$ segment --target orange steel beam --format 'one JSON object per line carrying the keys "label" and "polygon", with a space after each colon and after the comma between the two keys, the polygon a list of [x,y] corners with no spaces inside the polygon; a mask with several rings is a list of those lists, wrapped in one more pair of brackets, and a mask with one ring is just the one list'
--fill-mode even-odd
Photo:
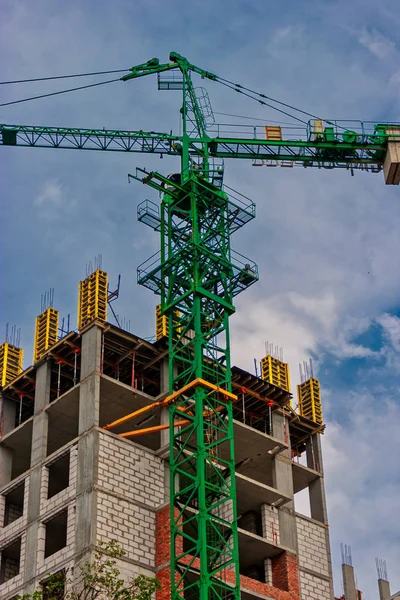
{"label": "orange steel beam", "polygon": [[[165,424],[132,431],[123,433],[118,435],[123,438],[133,437],[143,435],[147,433],[151,433],[167,429],[169,428],[169,424]],[[174,423],[174,427],[185,425],[189,423],[189,420],[181,420],[183,421],[178,421]]]}
{"label": "orange steel beam", "polygon": [[108,430],[124,423],[154,408],[161,406],[167,406],[171,403],[178,397],[188,391],[193,387],[201,386],[220,393],[233,402],[237,401],[238,396],[226,390],[208,382],[200,378],[197,378],[171,395],[161,400],[146,406],[123,417],[111,423],[104,426],[103,429]]}
{"label": "orange steel beam", "polygon": [[122,424],[150,410],[159,406],[162,406],[165,399],[163,399],[141,408],[121,418],[116,420],[111,423],[104,426],[103,429],[108,430],[112,428]]}
{"label": "orange steel beam", "polygon": [[201,386],[220,393],[232,401],[236,401],[238,398],[236,395],[220,387],[210,383],[200,378],[197,378],[185,386],[175,392],[171,395],[166,398],[165,400],[167,404],[172,402],[179,396],[183,394],[193,387]]}
{"label": "orange steel beam", "polygon": [[[118,435],[123,438],[139,436],[144,434],[149,433],[155,432],[167,429],[170,427],[169,423],[165,424],[137,430],[132,430],[132,431],[119,434]],[[185,425],[189,423],[189,420],[181,420],[183,421],[178,421],[174,423],[174,427]],[[218,412],[223,410],[224,406],[220,406],[215,409]],[[184,413],[188,411],[189,407],[185,409],[177,409],[181,412]],[[207,416],[210,411],[203,411],[203,416]],[[193,413],[188,412],[189,416],[193,416]],[[234,394],[229,394],[232,396]]]}

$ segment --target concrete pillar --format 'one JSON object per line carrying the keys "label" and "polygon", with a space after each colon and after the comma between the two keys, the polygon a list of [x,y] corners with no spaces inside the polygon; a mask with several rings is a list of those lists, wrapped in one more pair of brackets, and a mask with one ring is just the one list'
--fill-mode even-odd
{"label": "concrete pillar", "polygon": [[0,449],[0,488],[6,485],[11,481],[12,467],[12,461],[13,457],[12,450],[8,448],[1,444]]}
{"label": "concrete pillar", "polygon": [[[284,441],[289,444],[289,449],[276,455],[273,459],[273,486],[278,490],[288,495],[293,498],[294,494],[293,489],[293,480],[291,455],[288,420],[284,415],[275,410],[272,414],[273,435],[278,439]],[[280,543],[297,554],[297,540],[294,501],[292,500],[279,508],[279,525]]]}
{"label": "concrete pillar", "polygon": [[[169,363],[168,359],[162,359],[160,366],[160,393],[168,394],[169,390]],[[169,503],[170,497],[170,470],[168,461],[164,461],[164,501]],[[170,434],[169,428],[160,431],[160,448],[166,448],[169,446]],[[169,424],[169,408],[164,406],[161,410],[160,420],[160,424]]]}
{"label": "concrete pillar", "polygon": [[[163,394],[163,393],[167,394],[169,391],[169,364],[167,359],[161,360],[160,369],[160,393]],[[161,430],[160,443],[160,447],[163,448],[169,444],[169,429]],[[161,425],[169,423],[169,411],[168,407],[166,407],[161,409],[160,423]]]}
{"label": "concrete pillar", "polygon": [[[319,472],[321,476],[312,482],[309,486],[310,513],[312,518],[327,525],[328,520],[325,489],[324,482],[324,474],[323,459],[321,443],[321,434],[318,433],[311,436],[306,443],[306,450],[307,466]],[[333,583],[333,578],[331,554],[329,531],[328,526],[325,531],[326,546],[328,562],[328,567],[330,578],[330,589],[331,597],[334,598]]]}
{"label": "concrete pillar", "polygon": [[355,583],[354,570],[352,566],[346,564],[342,564],[342,571],[344,590],[345,600],[357,600],[357,592]]}
{"label": "concrete pillar", "polygon": [[43,362],[36,370],[36,383],[35,388],[34,413],[32,431],[31,464],[32,469],[29,478],[29,491],[27,515],[27,522],[25,556],[24,581],[27,582],[33,579],[36,575],[36,570],[39,526],[42,464],[47,455],[48,421],[48,416],[44,409],[50,402],[51,363],[47,362]]}
{"label": "concrete pillar", "polygon": [[326,499],[324,485],[324,478],[322,452],[320,434],[315,434],[307,441],[306,448],[307,466],[319,472],[321,476],[312,482],[309,487],[309,492],[311,516],[314,519],[324,523],[328,521],[327,516]]}
{"label": "concrete pillar", "polygon": [[96,325],[94,325],[82,334],[81,359],[81,375],[79,395],[79,428],[78,433],[81,434],[94,426],[99,426],[100,400],[100,385],[101,363],[102,339],[102,329]]}
{"label": "concrete pillar", "polygon": [[96,495],[95,486],[97,482],[98,447],[99,443],[98,432],[94,428],[99,426],[100,414],[100,392],[101,376],[102,342],[103,330],[98,325],[94,325],[82,334],[81,357],[81,375],[79,395],[79,438],[77,446],[77,471],[76,514],[75,549],[77,555],[77,565],[82,560],[86,560],[89,556],[91,546],[95,545],[96,537]]}
{"label": "concrete pillar", "polygon": [[49,362],[45,362],[38,367],[36,371],[35,393],[34,408],[34,413],[37,413],[50,403],[50,393],[51,371],[51,366]]}
{"label": "concrete pillar", "polygon": [[168,359],[164,359],[161,361],[160,368],[160,393],[168,393],[169,391],[169,363]]}
{"label": "concrete pillar", "polygon": [[76,513],[75,550],[79,558],[83,556],[90,550],[90,546],[95,544],[96,536],[96,495],[95,486],[97,482],[97,476],[99,445],[99,438],[97,429],[93,429],[80,437],[77,447],[77,468]]}
{"label": "concrete pillar", "polygon": [[389,582],[383,579],[378,579],[379,596],[379,600],[390,600],[391,595],[390,586]]}
{"label": "concrete pillar", "polygon": [[15,428],[16,422],[16,417],[17,405],[15,401],[8,398],[3,393],[2,398],[2,413],[3,423],[2,432],[2,436],[4,436]]}

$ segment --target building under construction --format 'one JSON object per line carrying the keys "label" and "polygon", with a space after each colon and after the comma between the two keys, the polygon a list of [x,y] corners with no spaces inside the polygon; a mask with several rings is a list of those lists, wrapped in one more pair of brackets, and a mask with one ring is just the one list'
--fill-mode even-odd
{"label": "building under construction", "polygon": [[[1,348],[2,403],[1,470],[0,597],[7,600],[22,592],[33,592],[51,574],[62,572],[69,580],[79,562],[91,556],[97,542],[116,538],[127,553],[118,563],[124,576],[141,574],[157,575],[161,583],[160,600],[170,598],[170,521],[168,353],[165,317],[157,316],[157,339],[153,344],[107,322],[107,275],[98,269],[79,285],[79,329],[58,337],[58,312],[50,305],[36,320],[34,364],[22,372],[22,350],[6,341]],[[278,600],[312,599],[331,600],[333,592],[320,437],[323,430],[318,383],[313,377],[299,387],[299,413],[292,409],[288,366],[270,354],[263,359],[261,378],[236,367],[232,367],[236,500],[235,515],[231,516],[238,528],[240,584],[241,597],[247,600],[263,597]],[[305,489],[309,490],[311,517],[295,513],[294,494]],[[195,503],[187,502],[184,513],[188,538],[196,536]],[[222,576],[234,586],[234,574],[227,568]],[[199,570],[195,562],[189,571],[195,580]],[[229,451],[221,443],[219,450],[222,456]]]}
{"label": "building under construction", "polygon": [[[66,583],[75,577],[83,560],[90,558],[98,542],[116,538],[127,554],[119,564],[124,575],[156,574],[161,584],[157,600],[232,600],[262,598],[277,600],[333,600],[333,591],[320,436],[324,431],[319,382],[308,372],[297,389],[297,410],[293,410],[288,367],[280,357],[269,352],[262,361],[260,378],[230,364],[229,318],[234,312],[234,298],[258,280],[257,264],[231,249],[231,236],[255,217],[254,202],[223,184],[224,158],[268,161],[269,165],[356,169],[384,173],[386,184],[400,184],[399,126],[381,123],[351,131],[336,123],[313,119],[298,140],[284,139],[281,126],[265,126],[265,140],[257,135],[223,138],[210,131],[215,122],[206,89],[192,85],[192,73],[204,80],[226,84],[226,80],[196,66],[174,51],[164,65],[156,58],[131,68],[121,81],[156,74],[159,90],[182,90],[182,134],[70,129],[46,127],[0,126],[1,145],[142,152],[180,157],[180,172],[167,175],[139,168],[129,177],[159,192],[160,205],[145,199],[138,207],[138,219],[160,235],[160,250],[138,268],[138,282],[160,296],[156,340],[151,343],[107,322],[107,303],[111,299],[106,272],[96,268],[79,286],[78,330],[59,335],[57,310],[47,305],[35,324],[34,365],[22,372],[22,349],[8,340],[0,347],[0,374],[2,386],[1,497],[3,524],[0,539],[0,595],[6,600],[23,591],[30,593],[52,573],[59,573]],[[309,489],[310,517],[295,513],[294,494]],[[243,87],[230,83],[229,87],[237,92]]]}

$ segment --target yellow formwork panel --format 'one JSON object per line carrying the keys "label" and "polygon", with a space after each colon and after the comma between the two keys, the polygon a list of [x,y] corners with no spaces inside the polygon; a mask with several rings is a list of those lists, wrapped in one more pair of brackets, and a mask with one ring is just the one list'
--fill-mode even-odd
{"label": "yellow formwork panel", "polygon": [[265,129],[266,139],[269,140],[279,141],[282,140],[282,131],[280,126],[265,126]]}
{"label": "yellow formwork panel", "polygon": [[23,349],[8,343],[9,342],[4,342],[0,347],[0,383],[3,387],[8,384],[20,374],[22,370],[23,358]]}
{"label": "yellow formwork panel", "polygon": [[106,322],[107,318],[108,281],[108,277],[107,273],[98,269],[84,280],[79,283],[78,316],[78,328],[80,329],[95,319]]}
{"label": "yellow formwork panel", "polygon": [[35,364],[42,357],[49,348],[57,342],[58,336],[58,329],[59,315],[58,311],[53,308],[49,307],[40,315],[36,319],[34,345],[34,355],[33,359]]}
{"label": "yellow formwork panel", "polygon": [[320,388],[320,384],[318,380],[314,378],[311,378],[297,386],[299,409],[299,414],[313,421],[318,424],[323,424],[322,413],[321,395]]}
{"label": "yellow formwork panel", "polygon": [[288,364],[277,359],[271,355],[266,355],[261,361],[262,379],[290,393],[290,377]]}
{"label": "yellow formwork panel", "polygon": [[[156,339],[157,341],[163,337],[167,337],[169,332],[168,329],[168,320],[166,316],[161,314],[161,305],[159,304],[156,308]],[[174,311],[174,328],[179,334],[180,332],[179,322],[180,316],[180,311]]]}

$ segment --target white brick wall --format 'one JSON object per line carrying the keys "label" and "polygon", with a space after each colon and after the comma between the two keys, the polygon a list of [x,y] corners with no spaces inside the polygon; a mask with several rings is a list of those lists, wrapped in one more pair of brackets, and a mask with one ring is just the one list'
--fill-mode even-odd
{"label": "white brick wall", "polygon": [[331,600],[330,587],[328,582],[318,577],[302,571],[300,569],[300,586],[301,596],[302,600]]}
{"label": "white brick wall", "polygon": [[299,566],[304,567],[318,574],[329,576],[328,561],[328,556],[326,542],[326,531],[325,526],[302,516],[296,515],[296,519],[298,542]]}
{"label": "white brick wall", "polygon": [[264,561],[264,565],[265,583],[268,585],[273,585],[272,563],[272,562],[270,558],[266,558]]}
{"label": "white brick wall", "polygon": [[99,455],[97,489],[97,541],[107,541],[115,538],[127,553],[127,558],[139,562],[144,566],[154,567],[155,559],[155,510],[164,503],[164,465],[162,460],[151,452],[128,441],[100,431],[99,436]]}
{"label": "white brick wall", "polygon": [[[56,572],[61,566],[66,561],[73,556],[75,549],[75,503],[69,503],[67,510],[67,535],[66,546],[53,554],[45,558],[45,544],[46,524],[42,523],[39,528],[38,539],[37,564],[37,574],[41,575],[47,572]],[[55,510],[53,517],[57,515],[59,511]],[[50,516],[48,514],[45,520],[49,520]]]}
{"label": "white brick wall", "polygon": [[106,542],[113,539],[117,540],[121,546],[127,553],[127,558],[139,561],[145,565],[154,566],[155,558],[155,513],[129,501],[114,498],[113,496],[98,491],[97,518],[97,541],[102,541]]}
{"label": "white brick wall", "polygon": [[[23,533],[21,537],[21,546],[20,563],[19,572],[16,576],[11,579],[0,585],[0,598],[5,598],[9,595],[13,595],[12,593],[13,591],[15,595],[17,588],[22,585],[25,562],[25,533]],[[9,545],[18,538],[13,539],[15,540],[11,540],[7,543],[3,543],[0,549],[3,550],[5,546]]]}
{"label": "white brick wall", "polygon": [[2,494],[0,497],[0,546],[3,547],[8,545],[8,540],[14,537],[26,526],[27,520],[27,511],[29,491],[29,475],[25,480],[23,510],[22,516],[3,528],[5,507],[5,495],[11,491],[14,488],[21,484],[24,479],[23,478],[17,482],[13,481],[8,487],[4,489]]}
{"label": "white brick wall", "polygon": [[75,496],[76,492],[77,464],[77,446],[73,444],[68,451],[70,453],[69,474],[69,486],[55,495],[48,499],[49,472],[48,467],[54,462],[66,454],[65,449],[61,452],[54,453],[49,461],[46,461],[45,465],[42,468],[40,498],[40,514],[43,516],[65,505]]}
{"label": "white brick wall", "polygon": [[109,491],[126,499],[135,502],[146,504],[151,508],[156,508],[164,503],[164,468],[162,459],[122,438],[117,438],[104,432],[99,432],[99,452],[98,485],[105,491]]}
{"label": "white brick wall", "polygon": [[271,544],[279,545],[280,540],[279,535],[279,520],[278,509],[268,504],[263,504],[261,507],[262,525],[263,537],[267,539]]}

